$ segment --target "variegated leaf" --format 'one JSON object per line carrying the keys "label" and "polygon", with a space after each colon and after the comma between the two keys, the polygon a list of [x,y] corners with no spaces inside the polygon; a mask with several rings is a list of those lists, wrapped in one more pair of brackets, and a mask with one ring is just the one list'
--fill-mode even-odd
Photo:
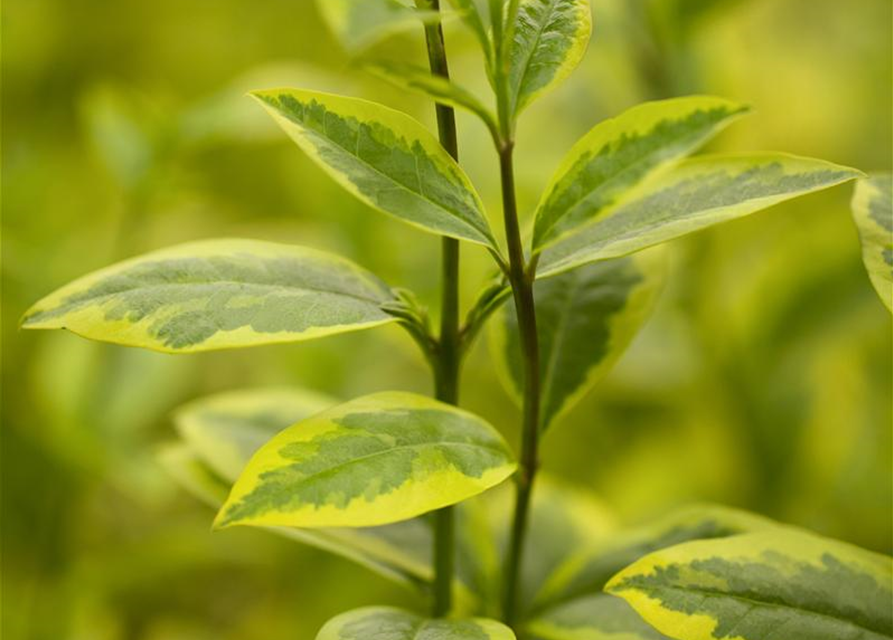
{"label": "variegated leaf", "polygon": [[[541,405],[540,429],[545,430],[585,395],[611,368],[629,344],[649,315],[664,280],[665,262],[663,252],[660,248],[637,255],[591,265],[536,282],[534,286],[540,351]],[[511,305],[504,305],[490,324],[491,338],[490,342],[501,378],[512,396],[520,403],[523,392],[523,367],[516,315]]]}
{"label": "variegated leaf", "polygon": [[608,207],[617,203],[645,178],[673,165],[696,149],[733,121],[748,111],[747,107],[725,99],[707,96],[689,96],[640,104],[611,119],[606,120],[597,125],[573,147],[562,162],[545,191],[536,213],[532,249],[537,252],[596,218]]}
{"label": "variegated leaf", "polygon": [[430,232],[475,242],[496,249],[496,244],[485,216],[483,206],[468,177],[431,134],[419,123],[405,114],[366,100],[295,89],[274,89],[253,94],[296,143],[316,162],[349,192],[370,206]]}
{"label": "variegated leaf", "polygon": [[671,547],[644,557],[615,576],[605,589],[626,599],[644,619],[666,635],[682,640],[888,640],[893,637],[893,559],[849,545],[789,528],[719,540],[693,542]]}
{"label": "variegated leaf", "polygon": [[344,613],[328,621],[316,636],[317,640],[515,640],[515,635],[508,627],[496,621],[481,618],[467,619],[428,619],[404,610],[388,607],[368,607]]}
{"label": "variegated leaf", "polygon": [[588,44],[592,28],[592,17],[588,0],[521,0],[512,34],[512,42],[509,51],[509,69],[510,107],[516,115],[537,97],[567,77],[582,59]]}
{"label": "variegated leaf", "polygon": [[[274,388],[225,392],[192,402],[177,412],[175,420],[185,441],[163,448],[158,459],[173,478],[185,489],[217,510],[223,505],[233,483],[258,448],[277,433],[299,420],[336,403],[323,395],[300,389],[278,389]],[[351,529],[299,529],[283,527],[270,527],[275,533],[352,560],[388,578],[412,587],[421,587],[432,579],[430,558],[432,542],[430,524],[421,518],[382,526]]]}
{"label": "variegated leaf", "polygon": [[739,534],[771,529],[779,525],[772,521],[750,513],[717,506],[693,506],[678,510],[655,522],[635,529],[622,531],[615,536],[603,537],[580,545],[550,577],[535,599],[535,608],[541,611],[558,603],[567,602],[587,594],[600,593],[610,578],[624,567],[646,555],[657,550],[691,540],[721,538]]}
{"label": "variegated leaf", "polygon": [[863,260],[872,283],[885,306],[893,312],[893,173],[876,174],[858,181],[852,205],[854,218],[858,228],[863,250]]}
{"label": "variegated leaf", "polygon": [[389,288],[374,275],[344,259],[314,249],[251,240],[225,239],[189,243],[147,254],[98,271],[77,280],[39,301],[26,314],[21,325],[30,329],[66,329],[91,339],[167,352],[189,352],[297,341],[378,326],[395,320],[379,307],[394,298]]}
{"label": "variegated leaf", "polygon": [[532,640],[671,640],[646,623],[623,599],[603,593],[584,596],[550,609],[533,618],[525,627]]}
{"label": "variegated leaf", "polygon": [[419,395],[387,391],[353,400],[289,427],[264,445],[249,462],[217,517],[216,526],[225,527],[238,524],[310,527],[362,527],[400,521],[461,501],[503,481],[516,469],[506,442],[491,426],[476,416]]}
{"label": "variegated leaf", "polygon": [[576,232],[557,242],[542,253],[537,273],[539,277],[556,274],[587,263],[618,257],[701,230],[716,224],[744,216],[798,196],[824,189],[856,178],[861,174],[856,170],[822,161],[777,153],[743,156],[703,156],[683,161],[675,167],[646,180],[616,207],[609,208]]}

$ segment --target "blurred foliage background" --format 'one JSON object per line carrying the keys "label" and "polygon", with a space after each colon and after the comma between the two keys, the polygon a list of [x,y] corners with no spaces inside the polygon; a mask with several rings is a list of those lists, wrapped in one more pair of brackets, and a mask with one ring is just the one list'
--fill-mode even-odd
{"label": "blurred foliage background", "polygon": [[[375,603],[414,604],[398,588],[340,559],[253,530],[210,533],[211,512],[176,487],[154,460],[158,445],[174,437],[168,416],[180,403],[211,392],[248,386],[295,384],[345,398],[382,389],[430,390],[425,365],[400,329],[391,328],[289,346],[175,357],[90,343],[67,334],[20,333],[16,322],[30,303],[70,279],[121,258],[182,241],[219,236],[244,236],[313,245],[345,254],[436,307],[438,241],[360,206],[308,161],[243,93],[248,89],[290,85],[361,95],[408,111],[433,127],[433,109],[421,98],[399,94],[356,68],[327,31],[311,0],[71,2],[67,0],[6,0],[2,6],[3,221],[2,632],[7,639],[165,640],[310,638],[323,620],[349,607]],[[864,273],[846,185],[675,244],[672,277],[653,318],[608,379],[548,435],[543,462],[548,472],[598,492],[626,521],[635,522],[689,501],[716,501],[751,509],[883,552],[891,552],[891,322]],[[522,121],[517,151],[520,199],[528,215],[564,151],[595,123],[645,99],[701,92],[736,98],[756,106],[756,113],[724,134],[713,150],[785,150],[872,170],[891,168],[891,31],[893,4],[882,0],[593,0],[595,33],[583,65],[559,91],[533,106]],[[465,368],[463,402],[515,438],[518,413],[496,382],[485,343],[480,343]],[[500,225],[496,159],[481,124],[462,114],[459,119],[462,161]],[[478,50],[455,22],[446,28],[454,76],[487,97]],[[470,301],[490,268],[483,250],[463,250],[463,298]],[[390,39],[370,54],[424,62],[421,32]]]}

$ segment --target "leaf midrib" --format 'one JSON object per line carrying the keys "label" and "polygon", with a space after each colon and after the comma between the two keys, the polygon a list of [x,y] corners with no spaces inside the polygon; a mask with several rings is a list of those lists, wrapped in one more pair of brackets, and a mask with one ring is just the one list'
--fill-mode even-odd
{"label": "leaf midrib", "polygon": [[[859,630],[891,638],[885,631],[866,627],[856,622],[810,609],[800,608],[785,603],[769,602],[746,597],[736,594],[727,593],[703,587],[686,587],[669,585],[667,586],[650,586],[646,588],[635,587],[631,588],[647,592],[647,590],[660,591],[670,591],[686,593],[696,593],[706,597],[727,598],[743,602],[758,607],[781,609],[830,620],[840,623],[847,624]],[[664,605],[661,600],[661,607],[670,611],[676,611]]]}
{"label": "leaf midrib", "polygon": [[66,301],[51,309],[41,310],[32,315],[44,313],[51,313],[67,306],[72,307],[98,303],[100,301],[123,294],[129,294],[147,290],[171,288],[209,286],[218,285],[243,285],[263,289],[284,290],[290,293],[302,292],[321,293],[340,296],[371,303],[376,306],[380,305],[382,301],[353,294],[313,287],[305,286],[284,285],[252,282],[228,279],[203,282],[179,282],[137,286],[123,289],[110,293],[96,295],[76,302]]}
{"label": "leaf midrib", "polygon": [[552,22],[556,8],[563,0],[551,0],[550,4],[546,12],[548,17],[541,24],[541,28],[537,29],[536,37],[526,56],[523,65],[523,71],[519,77],[518,84],[515,90],[513,109],[517,112],[518,106],[518,101],[534,55],[538,48],[544,34],[547,28]]}
{"label": "leaf midrib", "polygon": [[[302,477],[298,484],[303,484],[329,474],[337,472],[352,465],[364,462],[368,460],[379,456],[386,455],[398,450],[404,450],[421,449],[427,447],[441,446],[456,447],[463,447],[481,449],[494,452],[505,458],[505,452],[501,449],[495,446],[490,446],[471,443],[447,442],[430,442],[407,445],[399,445],[352,459],[312,474]],[[282,467],[290,466],[291,463],[282,465]]]}

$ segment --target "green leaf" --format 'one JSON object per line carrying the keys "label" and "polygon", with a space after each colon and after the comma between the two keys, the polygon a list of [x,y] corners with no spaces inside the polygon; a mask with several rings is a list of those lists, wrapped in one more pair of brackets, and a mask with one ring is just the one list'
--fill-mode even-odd
{"label": "green leaf", "polygon": [[587,263],[618,257],[701,230],[716,224],[741,217],[795,197],[830,187],[862,175],[856,170],[822,161],[777,153],[743,156],[703,156],[683,161],[674,168],[656,175],[642,183],[624,202],[607,210],[577,232],[559,241],[542,253],[538,273],[539,277],[556,274]]}
{"label": "green leaf", "polygon": [[679,510],[655,522],[635,529],[621,531],[616,535],[592,540],[578,548],[553,574],[535,599],[535,606],[539,610],[589,594],[600,593],[610,578],[624,567],[654,551],[691,540],[721,538],[739,534],[772,529],[778,525],[770,520],[745,512],[718,506],[694,506]]}
{"label": "green leaf", "polygon": [[591,11],[588,0],[521,0],[514,27],[506,33],[513,35],[509,54],[509,71],[510,105],[513,113],[517,114],[537,97],[567,77],[582,59],[587,47],[592,28]]}
{"label": "green leaf", "polygon": [[379,63],[369,66],[370,71],[398,87],[423,93],[438,102],[453,107],[465,109],[478,116],[487,126],[494,136],[497,129],[495,117],[475,96],[452,81],[441,76],[432,74],[429,70],[412,65],[392,63]]}
{"label": "green leaf", "polygon": [[863,260],[872,283],[885,306],[893,312],[893,174],[883,172],[858,181],[852,204],[853,216],[858,228],[863,250]]}
{"label": "green leaf", "polygon": [[591,594],[561,605],[547,611],[527,623],[525,627],[534,640],[671,640],[647,624],[623,599],[606,594]]}
{"label": "green leaf", "polygon": [[465,24],[475,35],[484,51],[489,73],[493,57],[493,45],[490,37],[489,12],[485,0],[449,0],[458,13]]}
{"label": "green leaf", "polygon": [[296,143],[343,187],[370,206],[424,230],[496,248],[480,199],[467,176],[433,136],[418,122],[404,114],[381,105],[363,100],[315,92],[289,89],[274,89],[253,94]]}
{"label": "green leaf", "polygon": [[[535,596],[551,578],[555,571],[565,563],[576,549],[612,534],[616,529],[616,521],[608,507],[593,494],[541,474],[537,478],[536,489],[533,494],[520,581],[520,600],[522,612],[528,610]],[[514,493],[508,485],[483,495],[481,500],[489,514],[498,557],[504,558],[514,507]],[[501,594],[501,564],[495,576],[497,585],[496,594]]]}
{"label": "green leaf", "polygon": [[312,527],[362,527],[396,522],[461,501],[504,481],[516,467],[505,441],[489,424],[471,414],[413,393],[385,392],[353,400],[291,426],[273,438],[256,453],[236,483],[215,524],[218,528],[237,524]]}
{"label": "green leaf", "polygon": [[613,118],[598,124],[573,147],[562,162],[545,191],[536,213],[532,250],[537,252],[600,215],[607,207],[614,205],[635,186],[649,176],[678,162],[747,111],[747,107],[724,99],[707,96],[691,96],[640,104]]}
{"label": "green leaf", "polygon": [[67,329],[86,338],[162,351],[180,353],[298,341],[382,325],[396,320],[380,309],[381,304],[393,298],[389,288],[374,275],[343,259],[314,249],[251,240],[223,239],[184,244],[144,255],[98,271],[77,280],[39,301],[26,314],[21,324],[27,329]]}
{"label": "green leaf", "polygon": [[323,395],[304,390],[280,388],[266,388],[224,392],[192,402],[178,409],[173,419],[181,436],[194,450],[200,452],[205,461],[216,474],[231,482],[237,478],[253,454],[267,441],[284,428],[335,405],[338,401]]}
{"label": "green leaf", "polygon": [[626,599],[648,622],[663,633],[680,640],[707,640],[731,638],[738,640],[888,640],[893,637],[893,559],[842,543],[788,528],[719,540],[693,542],[668,548],[645,557],[613,577],[605,589]]}
{"label": "green leaf", "polygon": [[316,636],[317,640],[514,640],[515,636],[511,629],[496,621],[481,618],[467,619],[427,619],[407,611],[389,607],[369,607],[352,611],[339,615],[327,622]]}
{"label": "green leaf", "polygon": [[316,5],[322,17],[347,51],[356,54],[391,35],[407,30],[426,21],[439,19],[437,12],[420,10],[395,0],[317,0]]}
{"label": "green leaf", "polygon": [[216,508],[224,501],[229,491],[229,485],[210,469],[190,445],[180,442],[164,445],[157,453],[157,460],[169,475],[182,487],[192,495],[206,504]]}
{"label": "green leaf", "polygon": [[[664,280],[665,263],[663,251],[659,249],[637,255],[591,265],[534,283],[540,351],[541,409],[540,429],[545,430],[582,398],[613,366],[649,315]],[[491,345],[501,378],[512,396],[520,405],[523,391],[523,371],[520,342],[516,316],[510,304],[500,309],[491,325]]]}

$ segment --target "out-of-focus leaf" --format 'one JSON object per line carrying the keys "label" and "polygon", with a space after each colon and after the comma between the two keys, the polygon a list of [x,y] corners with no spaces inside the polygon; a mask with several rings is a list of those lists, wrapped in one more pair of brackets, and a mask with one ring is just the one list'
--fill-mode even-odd
{"label": "out-of-focus leaf", "polygon": [[857,182],[852,205],[854,219],[858,228],[863,250],[863,260],[872,283],[885,306],[893,312],[893,174],[886,173],[873,175]]}
{"label": "out-of-focus leaf", "polygon": [[216,526],[225,527],[238,524],[313,527],[364,527],[400,521],[464,500],[502,482],[516,469],[508,446],[494,428],[476,416],[419,395],[387,391],[354,400],[291,426],[264,445],[249,462],[217,517]]}
{"label": "out-of-focus leaf", "polygon": [[746,107],[725,99],[707,96],[691,96],[640,104],[613,118],[598,124],[577,143],[565,157],[545,191],[536,213],[532,250],[537,252],[598,217],[608,207],[617,203],[635,186],[649,176],[678,162],[747,111]]}
{"label": "out-of-focus leaf", "polygon": [[642,619],[624,600],[608,594],[600,593],[585,596],[547,610],[527,623],[524,628],[535,640],[672,640],[657,631]]}
{"label": "out-of-focus leaf", "polygon": [[424,93],[439,103],[468,110],[476,115],[487,125],[491,132],[496,130],[495,118],[489,109],[482,104],[476,97],[452,81],[441,76],[432,74],[429,70],[411,65],[391,63],[377,63],[369,67],[371,71],[386,80],[399,87]]}
{"label": "out-of-focus leaf", "polygon": [[439,17],[436,11],[421,10],[397,0],[317,0],[316,4],[319,11],[330,28],[348,52],[355,54],[394,34],[405,31],[426,21],[436,21]]}
{"label": "out-of-focus leaf", "polygon": [[856,170],[819,160],[777,153],[739,156],[703,156],[683,161],[674,168],[658,174],[642,183],[630,197],[616,207],[610,208],[584,227],[548,248],[542,253],[538,273],[540,277],[562,272],[587,263],[621,256],[704,229],[716,224],[744,216],[798,196],[824,189],[856,178],[861,174]]}
{"label": "out-of-focus leaf", "polygon": [[275,89],[253,93],[271,115],[306,153],[348,191],[367,204],[424,230],[481,244],[495,249],[496,245],[485,216],[483,206],[468,177],[431,134],[419,123],[405,114],[365,100],[292,89]]}
{"label": "out-of-focus leaf", "polygon": [[180,435],[205,461],[218,475],[230,481],[234,481],[252,456],[264,443],[286,427],[337,404],[336,400],[321,394],[299,389],[277,388],[231,391],[200,399],[178,409],[174,419]]}
{"label": "out-of-focus leaf", "polygon": [[541,94],[567,77],[582,59],[590,38],[592,27],[592,17],[588,0],[521,0],[513,29],[508,31],[513,38],[509,51],[510,67],[509,71],[510,107],[515,115]]}
{"label": "out-of-focus leaf", "polygon": [[[532,501],[522,568],[520,592],[521,611],[529,609],[535,595],[550,579],[554,572],[568,560],[574,550],[611,535],[616,529],[616,520],[607,506],[591,493],[557,481],[541,474],[538,478]],[[489,512],[493,530],[492,536],[501,559],[507,544],[514,506],[514,492],[507,487],[502,487],[481,497],[480,501]],[[490,608],[486,613],[495,613],[498,609]],[[501,572],[495,576],[497,583],[501,577]]]}
{"label": "out-of-focus leaf", "polygon": [[368,607],[344,613],[328,621],[316,636],[317,640],[434,640],[515,640],[515,635],[508,627],[496,621],[481,618],[467,619],[427,619],[409,612],[389,607]]}
{"label": "out-of-focus leaf", "polygon": [[492,63],[493,49],[493,44],[490,37],[490,25],[488,5],[485,0],[450,0],[463,22],[475,35],[484,51],[488,65]]}
{"label": "out-of-focus leaf", "polygon": [[554,572],[549,581],[537,595],[534,605],[538,610],[588,594],[600,593],[610,578],[621,569],[653,551],[691,540],[718,538],[770,529],[779,526],[770,520],[745,512],[718,506],[695,506],[679,510],[654,523],[636,529],[623,531],[613,537],[603,537],[576,550],[560,568]]}
{"label": "out-of-focus leaf", "polygon": [[[541,401],[540,429],[545,430],[578,401],[608,372],[627,347],[649,314],[664,281],[665,262],[663,250],[659,248],[638,255],[589,265],[534,283],[540,353]],[[520,403],[523,396],[523,367],[516,315],[511,305],[503,305],[491,324],[491,345],[500,377],[514,399]]]}
{"label": "out-of-focus leaf", "polygon": [[650,554],[617,574],[605,589],[626,599],[648,622],[662,632],[680,640],[714,640],[733,637],[745,640],[768,640],[773,637],[788,640],[887,640],[893,637],[893,559],[842,543],[799,531],[779,528],[773,531],[678,545]]}
{"label": "out-of-focus leaf", "polygon": [[380,305],[393,297],[388,287],[375,276],[343,258],[308,248],[249,240],[223,239],[184,244],[131,259],[82,277],[39,301],[26,313],[21,326],[31,329],[66,329],[90,339],[169,352],[180,353],[298,341],[382,325],[396,320],[381,310]]}

